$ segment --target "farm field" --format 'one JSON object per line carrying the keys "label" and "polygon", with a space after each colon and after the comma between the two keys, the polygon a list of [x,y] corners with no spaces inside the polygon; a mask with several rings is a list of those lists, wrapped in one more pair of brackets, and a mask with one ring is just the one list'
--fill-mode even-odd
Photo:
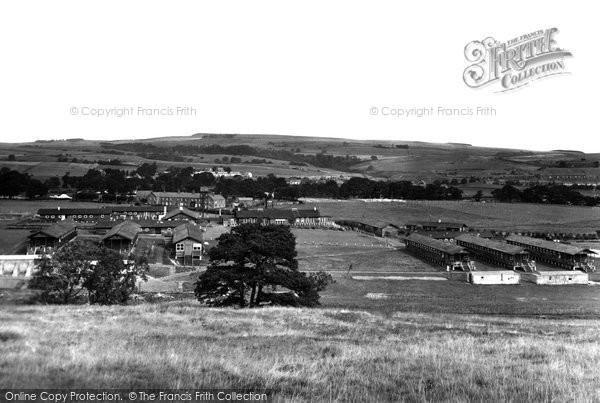
{"label": "farm field", "polygon": [[5,388],[58,388],[81,387],[139,389],[144,388],[201,388],[210,384],[213,388],[246,389],[258,392],[269,390],[275,401],[596,401],[600,399],[600,373],[596,370],[600,357],[600,321],[585,319],[562,320],[489,316],[417,313],[390,311],[386,314],[342,309],[302,309],[268,308],[256,310],[210,309],[185,301],[176,301],[126,306],[18,306],[0,312],[0,378]]}
{"label": "farm field", "polygon": [[306,208],[318,207],[322,214],[329,215],[335,219],[358,220],[379,220],[398,224],[402,224],[413,221],[447,221],[464,223],[472,227],[480,229],[496,229],[506,231],[544,231],[561,233],[582,232],[595,232],[600,229],[600,207],[589,207],[554,205],[547,205],[520,203],[480,203],[468,201],[408,201],[404,203],[396,202],[366,202],[358,200],[352,200],[315,202],[316,198],[306,203]]}

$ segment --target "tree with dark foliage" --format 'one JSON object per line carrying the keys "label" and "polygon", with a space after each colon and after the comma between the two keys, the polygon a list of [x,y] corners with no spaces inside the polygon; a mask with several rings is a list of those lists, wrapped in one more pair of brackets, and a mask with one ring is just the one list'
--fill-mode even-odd
{"label": "tree with dark foliage", "polygon": [[496,189],[491,192],[493,197],[500,201],[505,202],[521,201],[522,195],[521,191],[515,187],[509,184],[508,184],[499,189]]}
{"label": "tree with dark foliage", "polygon": [[29,288],[42,291],[38,298],[43,302],[62,304],[84,301],[88,297],[90,303],[99,304],[111,304],[126,303],[135,286],[135,280],[138,275],[145,280],[144,272],[148,268],[144,258],[135,259],[131,256],[125,264],[122,255],[104,247],[88,242],[74,241],[66,244],[50,256],[43,256],[29,284]]}
{"label": "tree with dark foliage", "polygon": [[224,306],[255,307],[263,305],[314,306],[319,305],[319,294],[332,280],[331,276],[322,272],[309,275],[298,271],[297,253],[295,247],[295,238],[288,226],[272,225],[245,224],[233,228],[230,233],[221,235],[218,239],[218,245],[209,251],[210,263],[207,270],[199,276],[196,286],[195,293],[198,300],[211,306]]}
{"label": "tree with dark foliage", "polygon": [[138,276],[145,280],[146,278],[144,273],[147,269],[146,259],[144,257],[134,260],[131,256],[129,260],[124,261],[123,256],[117,252],[106,248],[101,248],[98,254],[96,263],[92,271],[88,273],[82,286],[87,289],[90,303],[103,305],[120,304],[127,302],[135,287],[135,283]]}
{"label": "tree with dark foliage", "polygon": [[51,257],[47,255],[43,256],[38,266],[29,283],[29,288],[41,290],[40,299],[45,302],[50,303],[71,303],[83,298],[85,291],[82,284],[93,269],[93,261],[100,249],[96,246],[81,242],[75,241],[67,244],[54,253]]}

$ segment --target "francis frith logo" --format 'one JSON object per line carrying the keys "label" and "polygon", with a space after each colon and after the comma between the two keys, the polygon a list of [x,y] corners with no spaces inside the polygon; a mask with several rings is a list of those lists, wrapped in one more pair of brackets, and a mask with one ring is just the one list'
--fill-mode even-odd
{"label": "francis frith logo", "polygon": [[571,56],[571,52],[558,47],[555,37],[558,32],[558,28],[551,28],[522,35],[502,43],[491,37],[478,41],[472,41],[466,45],[464,51],[466,59],[470,64],[464,71],[463,78],[466,85],[473,88],[478,88],[488,85],[496,85],[497,92],[511,91],[522,87],[542,78],[566,74],[565,58]]}

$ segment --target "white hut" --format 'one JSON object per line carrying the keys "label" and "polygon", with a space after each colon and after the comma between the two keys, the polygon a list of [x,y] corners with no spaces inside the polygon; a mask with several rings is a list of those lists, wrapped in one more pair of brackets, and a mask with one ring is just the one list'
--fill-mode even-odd
{"label": "white hut", "polygon": [[557,285],[580,284],[588,284],[589,278],[588,273],[577,271],[539,271],[535,273],[527,273],[527,279],[537,284],[544,285]]}
{"label": "white hut", "polygon": [[513,271],[504,270],[502,271],[477,271],[469,273],[469,280],[472,284],[487,285],[502,285],[519,284],[520,280],[520,274]]}

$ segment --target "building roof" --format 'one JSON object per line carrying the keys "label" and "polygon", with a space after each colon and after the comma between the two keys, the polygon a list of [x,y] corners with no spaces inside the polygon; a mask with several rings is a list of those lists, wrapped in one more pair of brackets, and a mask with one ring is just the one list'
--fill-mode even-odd
{"label": "building roof", "polygon": [[158,192],[154,191],[150,193],[162,198],[166,197],[177,198],[201,198],[202,194],[201,193],[179,192]]}
{"label": "building roof", "polygon": [[114,227],[116,225],[126,221],[132,222],[138,224],[142,228],[172,228],[185,223],[189,221],[185,220],[160,221],[148,219],[148,220],[106,220],[99,221],[95,226],[96,229],[106,229]]}
{"label": "building roof", "polygon": [[160,205],[147,205],[143,206],[119,206],[111,207],[112,212],[162,212],[164,208],[164,206]]}
{"label": "building roof", "polygon": [[488,239],[471,235],[465,234],[457,237],[456,240],[466,242],[473,244],[500,251],[511,255],[515,255],[519,254],[528,253],[523,247],[518,246],[509,244],[505,242],[496,240]]}
{"label": "building roof", "polygon": [[32,237],[39,234],[46,235],[46,236],[58,239],[70,233],[76,229],[76,223],[70,220],[66,220],[55,223],[32,234],[28,237]]}
{"label": "building roof", "polygon": [[130,220],[126,220],[112,227],[101,239],[105,240],[114,236],[120,236],[126,239],[133,240],[137,234],[141,231],[141,226],[138,224]]}
{"label": "building roof", "polygon": [[379,220],[375,219],[362,219],[357,223],[370,226],[375,228],[382,229],[389,226],[392,226],[398,229],[400,228],[398,225],[391,223],[388,221]]}
{"label": "building roof", "polygon": [[464,234],[464,232],[458,231],[448,231],[440,230],[428,231],[420,230],[416,230],[412,233],[414,233],[429,237],[436,239],[453,239],[459,236],[460,235]]}
{"label": "building roof", "polygon": [[169,211],[164,217],[161,218],[164,220],[168,220],[181,214],[185,215],[195,220],[201,217],[201,214],[197,212],[188,209],[184,207],[180,207]]}
{"label": "building roof", "polygon": [[235,212],[236,218],[254,218],[261,219],[259,218],[274,219],[287,219],[289,220],[299,218],[317,218],[321,217],[320,211],[312,209],[297,210],[270,209],[266,210],[240,210]]}
{"label": "building roof", "polygon": [[466,250],[462,247],[446,242],[442,241],[426,236],[414,233],[411,233],[406,239],[414,242],[422,244],[447,253],[452,255],[460,253],[466,253]]}
{"label": "building roof", "polygon": [[515,235],[511,235],[506,238],[506,240],[522,244],[529,246],[534,246],[551,250],[570,255],[575,255],[585,253],[592,253],[590,249],[568,244],[560,243],[549,241],[542,239],[523,236]]}
{"label": "building roof", "polygon": [[[413,232],[422,235],[438,239],[454,239],[459,236],[467,234],[463,231],[452,230],[448,231],[444,230],[439,230],[427,231],[420,229],[418,229]],[[477,236],[483,238],[493,238],[492,232],[487,230],[480,230],[467,233],[473,236]]]}
{"label": "building roof", "polygon": [[154,191],[151,190],[137,190],[135,193],[137,198],[144,198],[146,197]]}
{"label": "building roof", "polygon": [[42,216],[47,215],[95,215],[110,214],[112,210],[104,208],[57,208],[51,209],[43,208],[38,210],[38,215]]}
{"label": "building roof", "polygon": [[186,223],[175,227],[173,235],[173,243],[177,243],[182,241],[186,239],[191,239],[195,240],[199,242],[203,242],[203,234],[200,227],[192,224],[193,223]]}
{"label": "building roof", "polygon": [[225,201],[226,200],[222,195],[218,194],[208,194],[207,197],[216,201],[217,200],[221,201]]}
{"label": "building roof", "polygon": [[418,226],[428,227],[449,228],[462,228],[467,227],[467,225],[463,223],[449,222],[431,222],[421,221],[418,221],[414,222],[410,222],[405,225]]}

